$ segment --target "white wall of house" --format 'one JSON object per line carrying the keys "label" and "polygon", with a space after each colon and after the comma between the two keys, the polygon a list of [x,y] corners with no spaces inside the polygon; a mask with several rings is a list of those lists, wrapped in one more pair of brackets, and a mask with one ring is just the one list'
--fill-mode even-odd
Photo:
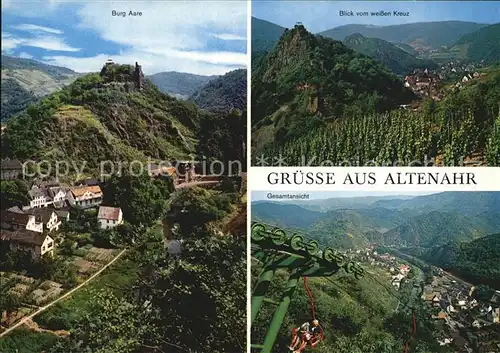
{"label": "white wall of house", "polygon": [[102,219],[103,218],[98,219],[98,222],[101,229],[110,229],[115,227],[123,223],[123,218],[122,211],[120,210],[118,218],[118,220],[114,220]]}
{"label": "white wall of house", "polygon": [[58,230],[62,222],[59,219],[56,213],[54,212],[52,212],[52,214],[49,220],[46,224],[46,228],[50,231],[55,230],[53,229]]}
{"label": "white wall of house", "polygon": [[66,200],[66,192],[59,190],[57,194],[55,195],[54,196],[53,200],[54,202],[58,202]]}
{"label": "white wall of house", "polygon": [[95,194],[90,192],[86,192],[84,195],[77,197],[72,196],[69,200],[72,205],[76,207],[85,208],[89,208],[99,206],[102,202],[102,194]]}
{"label": "white wall of house", "polygon": [[47,235],[42,245],[39,249],[40,252],[40,256],[47,254],[53,255],[54,250],[55,246],[55,242],[54,241],[51,237]]}
{"label": "white wall of house", "polygon": [[31,215],[30,214],[28,218],[28,222],[26,225],[26,229],[29,230],[41,233],[43,232],[43,223],[39,222],[41,223],[36,222],[35,216]]}
{"label": "white wall of house", "polygon": [[39,197],[33,198],[30,202],[30,207],[33,208],[37,208],[46,207],[54,202],[52,200],[48,200],[45,196],[41,196]]}

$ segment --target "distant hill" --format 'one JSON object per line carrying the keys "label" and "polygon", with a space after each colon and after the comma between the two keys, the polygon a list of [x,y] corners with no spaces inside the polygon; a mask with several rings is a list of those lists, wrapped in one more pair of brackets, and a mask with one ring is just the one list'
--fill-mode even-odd
{"label": "distant hill", "polygon": [[456,241],[469,241],[494,231],[493,227],[477,217],[470,218],[455,212],[432,211],[408,219],[397,227],[388,231],[384,235],[384,243],[388,245],[430,247]]}
{"label": "distant hill", "polygon": [[478,62],[483,60],[487,63],[491,63],[500,62],[500,23],[482,28],[474,32],[462,36],[456,43],[455,47],[451,49],[452,51],[465,52],[467,59]]}
{"label": "distant hill", "polygon": [[13,57],[1,55],[1,64],[1,121],[6,120],[24,109],[30,104],[37,101],[38,99],[62,88],[75,80],[79,74],[67,68],[49,65],[33,60]]}
{"label": "distant hill", "polygon": [[414,56],[417,56],[418,54],[418,53],[414,48],[407,44],[403,43],[392,43],[397,47]]}
{"label": "distant hill", "polygon": [[284,32],[285,28],[270,22],[253,17],[252,16],[251,23],[252,39],[251,37],[252,45],[252,54],[262,52],[267,52],[273,49],[275,45],[278,41]]}
{"label": "distant hill", "polygon": [[318,212],[308,210],[296,205],[285,203],[263,202],[252,203],[252,220],[257,221],[261,221],[287,228],[294,228],[307,229],[316,221],[325,215]]}
{"label": "distant hill", "polygon": [[384,40],[377,38],[368,38],[358,33],[355,33],[345,38],[343,43],[350,48],[360,53],[368,56],[386,65],[390,70],[399,75],[405,75],[417,68],[427,68],[432,69],[438,67],[435,62],[428,60],[421,60],[392,44]]}
{"label": "distant hill", "polygon": [[198,75],[173,71],[168,72],[161,72],[147,77],[163,92],[181,99],[187,99],[197,91],[204,87],[209,81],[218,77],[219,76],[208,76]]}
{"label": "distant hill", "polygon": [[439,48],[442,46],[453,46],[461,36],[474,32],[488,25],[482,24],[472,22],[454,21],[442,21],[440,22],[426,22],[384,26],[362,25],[356,24],[340,26],[329,30],[324,31],[318,34],[338,40],[343,40],[347,37],[355,33],[359,33],[365,37],[378,38],[391,42],[399,42],[415,46],[426,46],[434,48]]}
{"label": "distant hill", "polygon": [[247,94],[247,71],[244,69],[238,69],[227,73],[224,75],[211,80],[204,86],[193,94],[190,99],[196,103],[198,107],[214,112],[227,112],[233,109],[237,109],[241,111],[246,110],[247,104],[246,100]]}
{"label": "distant hill", "polygon": [[429,195],[418,196],[399,204],[397,209],[408,209],[420,213],[432,211],[455,212],[465,216],[473,217],[488,212],[492,212],[500,214],[500,193],[492,192],[443,192]]}
{"label": "distant hill", "polygon": [[[308,206],[306,201],[299,204],[287,202],[252,202],[252,220],[258,220],[286,228],[300,229],[325,245],[343,248],[357,248],[372,244],[392,245],[398,247],[418,247],[429,248],[459,241],[470,241],[495,232],[500,231],[500,221],[497,216],[500,205],[500,192],[479,193],[473,192],[447,192],[427,196],[415,197],[409,200],[404,198],[398,199],[367,197],[366,202],[362,202],[362,197],[321,200],[312,200]],[[468,210],[471,204],[478,206],[474,213]],[[322,201],[321,207],[313,205],[318,201]],[[352,208],[335,208],[337,205]],[[411,208],[410,202],[416,200]]]}

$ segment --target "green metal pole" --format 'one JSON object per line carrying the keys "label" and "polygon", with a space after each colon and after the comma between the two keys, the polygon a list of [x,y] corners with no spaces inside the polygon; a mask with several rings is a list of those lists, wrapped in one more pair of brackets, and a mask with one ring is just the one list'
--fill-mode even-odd
{"label": "green metal pole", "polygon": [[264,348],[263,348],[261,353],[271,353],[273,346],[275,342],[283,321],[288,309],[288,307],[291,301],[291,298],[297,286],[300,277],[297,273],[297,269],[294,269],[291,274],[288,281],[287,286],[283,294],[282,298],[276,311],[275,312],[263,343]]}
{"label": "green metal pole", "polygon": [[269,266],[265,266],[260,275],[253,294],[251,300],[251,324],[252,324],[258,313],[261,305],[265,297],[268,288],[275,274],[275,268]]}

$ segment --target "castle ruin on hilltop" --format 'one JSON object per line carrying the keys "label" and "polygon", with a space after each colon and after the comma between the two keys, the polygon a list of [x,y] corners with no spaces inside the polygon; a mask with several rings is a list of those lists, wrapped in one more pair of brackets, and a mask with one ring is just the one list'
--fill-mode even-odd
{"label": "castle ruin on hilltop", "polygon": [[144,75],[142,71],[142,67],[136,61],[134,69],[131,65],[120,65],[115,63],[110,59],[108,59],[103,66],[100,75],[104,80],[106,85],[115,85],[115,87],[117,83],[124,83],[126,91],[141,90],[144,86]]}

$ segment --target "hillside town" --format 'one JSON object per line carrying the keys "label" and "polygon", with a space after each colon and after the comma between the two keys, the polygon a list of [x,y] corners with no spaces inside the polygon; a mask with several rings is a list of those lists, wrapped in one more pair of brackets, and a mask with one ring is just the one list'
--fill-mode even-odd
{"label": "hillside town", "polygon": [[462,63],[458,61],[451,61],[436,69],[415,69],[404,77],[404,83],[405,87],[410,88],[417,96],[422,98],[429,97],[436,101],[442,100],[446,94],[445,86],[450,85],[452,90],[460,89],[486,74],[479,71],[483,66],[481,63]]}
{"label": "hillside town", "polygon": [[[494,340],[500,334],[500,291],[497,290],[485,297],[478,294],[479,287],[470,284],[446,272],[442,269],[432,266],[425,270],[399,257],[387,252],[380,253],[376,251],[375,247],[370,247],[363,250],[352,251],[350,256],[358,261],[364,262],[385,269],[394,289],[398,292],[405,281],[416,281],[421,287],[421,303],[431,312],[431,316],[437,323],[440,328],[437,338],[440,345],[450,345],[456,352],[465,353],[474,353],[479,346],[498,345],[496,350],[500,352],[500,345]],[[409,278],[410,273],[414,274]]]}

